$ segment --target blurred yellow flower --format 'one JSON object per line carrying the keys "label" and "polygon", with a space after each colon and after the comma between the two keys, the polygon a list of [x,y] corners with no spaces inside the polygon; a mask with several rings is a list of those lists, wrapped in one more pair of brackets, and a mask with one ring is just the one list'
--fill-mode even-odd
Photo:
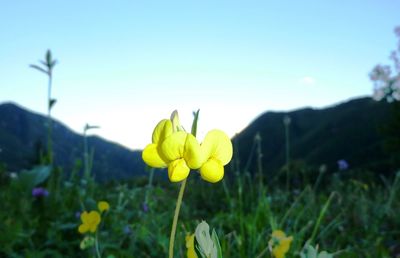
{"label": "blurred yellow flower", "polygon": [[187,235],[186,238],[187,257],[188,258],[198,258],[198,257],[195,251],[195,247],[194,242],[195,234],[191,234],[193,235]]}
{"label": "blurred yellow flower", "polygon": [[271,236],[271,240],[269,242],[269,248],[274,258],[284,258],[290,247],[291,241],[292,243],[293,238],[292,236],[288,236],[287,238],[286,234],[283,231],[279,230],[274,230]]}
{"label": "blurred yellow flower", "polygon": [[212,130],[207,133],[201,147],[202,154],[205,162],[200,169],[200,173],[202,178],[207,181],[213,183],[220,181],[224,175],[224,166],[229,163],[232,158],[233,150],[232,143],[230,139],[223,131],[217,130]]}
{"label": "blurred yellow flower", "polygon": [[89,231],[93,233],[97,230],[97,226],[98,226],[101,220],[100,215],[97,211],[92,211],[88,213],[89,212],[84,211],[81,215],[82,224],[79,226],[78,231],[82,234],[83,234]]}
{"label": "blurred yellow flower", "polygon": [[98,201],[98,208],[101,213],[105,211],[109,210],[110,207],[108,202],[104,201],[100,201],[99,203]]}

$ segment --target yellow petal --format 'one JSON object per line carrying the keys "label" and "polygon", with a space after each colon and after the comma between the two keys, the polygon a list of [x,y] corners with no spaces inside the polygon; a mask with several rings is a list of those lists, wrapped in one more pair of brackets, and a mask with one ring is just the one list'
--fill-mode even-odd
{"label": "yellow petal", "polygon": [[100,212],[106,211],[109,210],[109,206],[108,202],[104,201],[100,201],[98,204],[98,208]]}
{"label": "yellow petal", "polygon": [[164,140],[161,146],[161,152],[162,154],[165,158],[167,162],[173,161],[178,159],[183,158],[184,149],[187,133],[182,131],[172,133],[169,137]]}
{"label": "yellow petal", "polygon": [[142,158],[146,164],[152,167],[157,168],[163,168],[167,166],[167,165],[163,159],[161,157],[158,152],[157,145],[155,144],[150,144],[146,146],[142,153]]}
{"label": "yellow petal", "polygon": [[200,173],[202,178],[207,181],[213,183],[215,183],[219,181],[223,178],[224,174],[224,169],[220,161],[212,158],[211,158],[203,164],[200,169]]}
{"label": "yellow petal", "polygon": [[154,143],[156,144],[163,141],[166,138],[173,132],[171,120],[165,119],[159,122],[155,128],[152,135],[152,143]]}
{"label": "yellow petal", "polygon": [[184,149],[184,156],[183,156],[186,161],[188,166],[192,169],[197,169],[201,167],[201,166],[204,162],[204,155],[202,155],[201,149],[200,145],[195,137],[191,134],[187,134]]}
{"label": "yellow petal", "polygon": [[190,235],[186,236],[185,241],[186,239],[187,256],[187,258],[198,258],[198,257],[195,251],[194,240],[195,234]]}
{"label": "yellow petal", "polygon": [[171,182],[178,182],[183,180],[186,179],[189,174],[190,170],[190,169],[187,165],[184,159],[179,159],[172,161],[168,166],[168,175]]}
{"label": "yellow petal", "polygon": [[212,130],[207,133],[203,142],[201,145],[203,154],[207,157],[210,157],[219,160],[223,166],[229,163],[231,159],[233,154],[233,150],[232,143],[230,139],[223,131],[217,130]]}
{"label": "yellow petal", "polygon": [[85,211],[82,212],[80,217],[82,222],[85,223],[87,223],[89,220],[89,213],[88,213]]}
{"label": "yellow petal", "polygon": [[274,230],[272,233],[272,237],[275,238],[279,239],[287,237],[286,236],[286,234],[281,230]]}
{"label": "yellow petal", "polygon": [[81,224],[78,229],[79,233],[83,234],[87,232],[89,229],[87,225],[88,224]]}

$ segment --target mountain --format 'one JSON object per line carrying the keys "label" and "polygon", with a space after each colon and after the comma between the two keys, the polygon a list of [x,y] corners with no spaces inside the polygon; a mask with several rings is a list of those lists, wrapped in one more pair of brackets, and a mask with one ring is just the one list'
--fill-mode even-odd
{"label": "mountain", "polygon": [[390,169],[389,160],[382,147],[383,137],[380,132],[382,125],[387,124],[391,113],[390,104],[383,102],[377,102],[369,98],[359,98],[322,109],[305,108],[289,112],[267,112],[261,115],[239,134],[235,136],[233,140],[236,151],[236,157],[240,158],[240,169],[246,168],[250,171],[254,171],[256,162],[255,137],[258,132],[261,138],[262,166],[268,172],[280,170],[285,164],[286,155],[285,140],[285,129],[283,120],[286,115],[290,117],[290,123],[288,128],[290,152],[290,160],[295,161],[300,161],[307,165],[319,166],[325,163],[331,171],[337,169],[337,161],[343,159],[353,168],[363,168],[375,171]]}
{"label": "mountain", "polygon": [[[12,171],[17,171],[30,168],[38,162],[40,154],[47,145],[47,117],[33,113],[15,104],[9,103],[0,104],[0,162],[6,165],[7,170]],[[93,171],[95,178],[101,181],[108,179],[121,179],[139,175],[146,175],[145,166],[141,158],[141,151],[132,151],[122,146],[105,140],[96,136],[87,136],[88,148],[94,150],[93,163]],[[72,170],[78,158],[82,160],[83,154],[83,136],[75,133],[63,124],[53,119],[53,129],[52,138],[55,164],[61,166],[67,174]]]}
{"label": "mountain", "polygon": [[[233,138],[235,153],[235,164],[239,163],[239,170],[255,171],[257,163],[257,152],[254,137],[259,134],[261,141],[261,149],[262,155],[261,164],[266,173],[279,171],[285,164],[285,128],[283,122],[285,115],[289,116],[291,121],[289,125],[290,151],[291,160],[317,167],[325,163],[331,171],[337,169],[337,161],[342,159],[347,161],[351,168],[361,168],[381,172],[392,169],[388,155],[384,151],[382,147],[384,139],[381,128],[388,123],[391,113],[391,104],[383,102],[376,102],[369,98],[359,98],[321,109],[304,108],[290,112],[267,112],[259,116],[240,133]],[[22,169],[28,169],[38,162],[39,153],[46,147],[47,138],[46,117],[38,114],[33,113],[12,103],[0,104],[0,164],[4,163],[9,171],[18,171]],[[91,135],[88,139],[89,149],[94,149],[94,162],[93,172],[98,180],[130,178],[139,175],[147,175],[140,151],[131,151],[119,145]],[[81,159],[83,155],[83,136],[73,132],[60,122],[53,120],[53,145],[55,164],[62,166],[67,173],[71,171],[77,159]]]}

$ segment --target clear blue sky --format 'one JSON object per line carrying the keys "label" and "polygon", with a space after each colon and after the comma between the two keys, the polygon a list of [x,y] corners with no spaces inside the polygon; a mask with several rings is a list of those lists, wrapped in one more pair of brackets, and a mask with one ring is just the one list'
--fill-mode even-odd
{"label": "clear blue sky", "polygon": [[152,129],[158,121],[169,116],[174,109],[178,109],[183,125],[190,129],[192,111],[201,108],[199,126],[200,136],[210,129],[219,128],[233,136],[264,111],[291,110],[305,106],[322,107],[360,96],[372,95],[372,85],[367,75],[375,65],[389,63],[388,56],[397,44],[393,29],[400,24],[400,1],[352,1],[187,1],[79,1],[3,1],[0,5],[0,102],[13,101],[36,112],[46,114],[47,80],[44,75],[28,67],[44,57],[45,52],[49,47],[59,62],[54,71],[53,97],[59,100],[53,110],[53,116],[77,132],[81,132],[86,123],[102,126],[93,133],[133,149],[143,148],[150,140]]}

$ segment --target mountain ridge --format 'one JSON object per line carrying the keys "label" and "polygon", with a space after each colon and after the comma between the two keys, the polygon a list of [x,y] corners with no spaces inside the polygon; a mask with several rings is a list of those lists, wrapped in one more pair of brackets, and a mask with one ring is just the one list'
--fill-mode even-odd
{"label": "mountain ridge", "polygon": [[[47,141],[47,117],[38,113],[28,110],[18,104],[12,102],[0,103],[0,161],[6,164],[8,170],[17,171],[28,168],[38,162],[40,152],[44,152]],[[138,175],[146,175],[145,171],[145,165],[141,160],[141,151],[130,150],[120,144],[112,142],[95,135],[87,137],[89,149],[94,149],[94,155],[93,172],[100,181],[110,177],[117,179],[128,178]],[[72,170],[77,159],[82,160],[83,154],[83,136],[71,130],[68,126],[53,118],[53,132],[52,136],[55,164],[59,165],[64,168],[67,172]],[[113,164],[112,169],[109,164]]]}
{"label": "mountain ridge", "polygon": [[[258,132],[260,137],[262,154],[261,163],[267,172],[278,171],[285,165],[285,131],[283,120],[287,114],[291,120],[289,127],[290,151],[291,161],[300,161],[315,166],[325,164],[334,170],[337,160],[344,159],[353,167],[382,170],[389,168],[381,145],[382,137],[379,132],[379,127],[388,121],[390,112],[390,104],[382,102],[377,102],[368,97],[362,97],[347,100],[321,108],[305,107],[289,111],[267,111],[259,115],[245,128],[232,138],[234,145],[234,159],[242,161],[238,169],[254,171],[257,163],[254,151],[254,139]],[[46,125],[47,117],[29,110],[13,102],[0,103],[0,163],[6,164],[8,170],[17,171],[28,168],[37,163],[40,151],[44,151],[47,141],[47,130]],[[131,178],[137,176],[147,175],[146,167],[141,158],[141,150],[131,150],[118,143],[112,142],[95,135],[87,137],[89,149],[94,148],[93,172],[99,180]],[[83,136],[75,132],[57,120],[53,120],[53,146],[55,163],[70,172],[78,159],[82,160],[83,152]]]}

